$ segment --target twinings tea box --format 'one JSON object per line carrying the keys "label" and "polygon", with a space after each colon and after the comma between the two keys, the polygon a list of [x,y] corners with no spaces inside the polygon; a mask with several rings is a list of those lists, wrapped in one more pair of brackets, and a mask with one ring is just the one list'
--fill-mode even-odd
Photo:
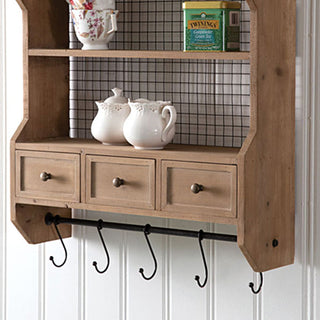
{"label": "twinings tea box", "polygon": [[183,3],[184,15],[184,51],[239,51],[240,47],[240,13],[241,3],[232,1],[189,1]]}

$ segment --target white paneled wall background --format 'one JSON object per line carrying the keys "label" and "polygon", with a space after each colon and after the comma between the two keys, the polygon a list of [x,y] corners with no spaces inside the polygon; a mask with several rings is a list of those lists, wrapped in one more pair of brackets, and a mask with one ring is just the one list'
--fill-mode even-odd
{"label": "white paneled wall background", "polygon": [[[93,268],[92,261],[97,260],[98,266],[103,267],[107,260],[95,228],[74,227],[73,237],[65,241],[68,251],[68,261],[62,269],[54,268],[48,258],[52,254],[58,262],[64,257],[59,241],[37,246],[28,245],[10,222],[9,181],[9,139],[22,118],[22,56],[21,13],[14,0],[0,0],[1,56],[0,66],[7,69],[1,72],[0,81],[5,87],[0,93],[1,109],[0,197],[2,213],[0,217],[0,320],[151,320],[307,320],[320,320],[319,276],[320,260],[320,199],[319,194],[320,144],[319,83],[320,67],[319,62],[320,36],[319,27],[320,9],[318,0],[298,0],[298,22],[296,133],[296,254],[294,265],[265,273],[263,292],[256,297],[251,294],[248,283],[259,278],[251,270],[236,244],[204,241],[209,270],[209,282],[204,289],[198,288],[194,280],[196,273],[203,279],[204,271],[197,240],[156,235],[150,236],[159,264],[157,276],[151,281],[143,280],[138,271],[142,266],[149,275],[153,269],[153,263],[143,234],[104,229],[103,233],[111,258],[110,268],[106,274],[100,275]],[[195,229],[232,233],[236,232],[235,227],[105,213],[104,218],[113,221]],[[103,215],[94,212],[76,211],[76,216],[96,219]]]}

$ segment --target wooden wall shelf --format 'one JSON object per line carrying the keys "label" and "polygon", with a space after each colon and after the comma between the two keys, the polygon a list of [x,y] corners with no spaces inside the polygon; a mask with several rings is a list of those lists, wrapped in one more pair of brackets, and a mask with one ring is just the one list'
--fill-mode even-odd
{"label": "wooden wall shelf", "polygon": [[182,60],[186,59],[213,60],[250,60],[250,52],[193,52],[171,51],[162,51],[140,50],[96,50],[92,51],[77,49],[28,49],[29,56],[38,56],[61,57],[75,57],[120,58],[154,59],[177,59]]}
{"label": "wooden wall shelf", "polygon": [[[294,202],[295,79],[295,0],[247,0],[250,10],[250,52],[226,53],[191,53],[171,51],[85,51],[68,49],[68,8],[64,1],[57,1],[53,9],[50,0],[39,2],[35,0],[17,0],[23,11],[24,31],[24,119],[11,140],[11,197],[12,208],[11,219],[28,242],[37,243],[57,239],[54,230],[43,223],[47,211],[70,218],[72,208],[84,209],[203,221],[236,225],[238,245],[254,270],[261,272],[294,263]],[[67,138],[69,134],[69,56],[82,57],[172,59],[215,59],[250,60],[250,131],[241,148],[219,148],[196,146],[171,145],[163,151],[140,151],[128,146],[118,147],[106,147],[92,140]],[[122,177],[126,183],[117,189],[111,184],[114,177]],[[190,185],[195,183],[203,185],[203,191],[196,194],[191,192]],[[63,237],[71,236],[71,228],[63,225],[61,232]],[[279,245],[274,246],[274,238]]]}

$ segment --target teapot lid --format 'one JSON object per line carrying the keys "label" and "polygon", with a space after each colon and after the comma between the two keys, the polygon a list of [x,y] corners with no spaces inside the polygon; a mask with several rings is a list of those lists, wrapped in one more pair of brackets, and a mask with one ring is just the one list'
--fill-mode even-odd
{"label": "teapot lid", "polygon": [[108,98],[104,101],[104,103],[113,104],[124,104],[128,103],[128,98],[124,97],[122,94],[123,90],[119,88],[116,88],[112,89],[112,91],[114,94],[115,95]]}

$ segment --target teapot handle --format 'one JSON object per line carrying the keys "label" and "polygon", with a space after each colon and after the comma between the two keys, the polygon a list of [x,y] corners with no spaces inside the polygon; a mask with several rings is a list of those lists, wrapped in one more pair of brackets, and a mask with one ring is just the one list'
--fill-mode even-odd
{"label": "teapot handle", "polygon": [[165,106],[162,111],[162,118],[166,119],[166,113],[168,110],[170,114],[170,118],[168,123],[164,129],[162,133],[162,137],[161,137],[163,142],[167,142],[168,136],[169,131],[174,127],[177,117],[176,111],[174,106]]}

